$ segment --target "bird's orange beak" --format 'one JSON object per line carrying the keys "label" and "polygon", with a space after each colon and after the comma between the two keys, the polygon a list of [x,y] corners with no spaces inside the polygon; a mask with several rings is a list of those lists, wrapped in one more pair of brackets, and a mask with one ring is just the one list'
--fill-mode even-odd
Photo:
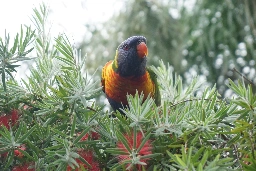
{"label": "bird's orange beak", "polygon": [[139,57],[142,58],[143,58],[148,55],[148,49],[145,43],[143,42],[142,42],[138,45],[137,46],[137,52]]}

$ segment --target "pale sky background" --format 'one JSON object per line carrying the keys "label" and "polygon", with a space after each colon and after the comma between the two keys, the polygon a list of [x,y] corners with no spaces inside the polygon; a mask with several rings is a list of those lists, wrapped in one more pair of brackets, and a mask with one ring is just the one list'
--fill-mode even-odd
{"label": "pale sky background", "polygon": [[[61,33],[65,33],[68,37],[71,44],[75,46],[82,42],[85,34],[91,34],[86,31],[85,24],[90,24],[101,23],[110,19],[113,14],[118,12],[122,7],[123,1],[111,0],[0,0],[0,37],[4,39],[5,31],[10,34],[10,47],[12,47],[13,40],[17,33],[20,32],[20,28],[22,24],[24,25],[33,26],[32,20],[33,8],[39,9],[39,5],[43,2],[49,7],[49,13],[48,17],[50,32],[52,38],[57,37]],[[24,64],[17,68],[17,72],[13,73],[16,80],[19,80],[25,76],[30,74],[28,70],[28,66]]]}
{"label": "pale sky background", "polygon": [[71,36],[75,41],[80,42],[83,37],[85,33],[85,29],[84,25],[87,24],[101,22],[106,21],[114,14],[112,13],[118,12],[122,5],[122,1],[112,0],[0,0],[0,37],[4,37],[5,29],[9,33],[12,39],[20,29],[21,24],[33,25],[30,19],[33,13],[33,8],[38,7],[42,1],[50,7],[49,21],[52,23],[51,30],[51,35],[56,36],[60,33],[65,32],[69,37]]}

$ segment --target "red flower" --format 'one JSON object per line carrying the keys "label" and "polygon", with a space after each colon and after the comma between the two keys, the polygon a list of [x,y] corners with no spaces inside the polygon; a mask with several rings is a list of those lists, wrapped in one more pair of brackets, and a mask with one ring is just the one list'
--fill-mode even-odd
{"label": "red flower", "polygon": [[[89,137],[93,140],[98,140],[100,137],[99,133],[95,132],[96,131],[92,131],[88,133],[87,133],[82,137],[80,141],[86,141]],[[80,134],[82,133],[78,133],[78,137]]]}
{"label": "red flower", "polygon": [[[14,155],[18,157],[23,157],[23,153],[22,153],[18,150],[14,150]],[[21,149],[19,150],[25,151],[26,149],[25,144],[23,144],[17,148]]]}
{"label": "red flower", "polygon": [[10,129],[10,125],[13,126],[16,124],[19,118],[18,110],[14,109],[8,114],[2,114],[0,117],[0,126],[4,125],[8,130]]}
{"label": "red flower", "polygon": [[[84,150],[80,149],[82,150],[78,151],[78,154],[88,162],[91,166],[92,167],[89,167],[84,163],[78,159],[76,159],[77,164],[78,162],[79,168],[76,168],[75,171],[81,171],[81,166],[82,166],[89,171],[100,171],[99,163],[98,162],[94,160],[93,156],[93,152],[88,150]],[[72,171],[72,168],[69,166],[67,166],[67,171]]]}
{"label": "red flower", "polygon": [[34,167],[30,164],[32,163],[25,163],[25,164],[14,166],[12,169],[12,171],[35,171]]}
{"label": "red flower", "polygon": [[[129,148],[134,151],[135,150],[137,150],[144,139],[144,138],[141,132],[138,132],[136,138],[136,149],[133,150],[133,142],[134,137],[133,133],[130,135],[126,134],[125,137],[128,142]],[[140,150],[141,151],[137,151],[136,157],[144,156],[147,155],[152,154],[152,145],[150,140],[147,140],[146,142]],[[118,148],[127,153],[128,154],[123,155],[119,155],[118,158],[121,163],[126,160],[132,160],[132,156],[121,141],[118,141],[117,144],[117,148]],[[140,164],[136,164],[136,167],[138,171],[142,170],[142,165]],[[147,158],[146,159],[142,159],[138,160],[147,164],[149,163],[147,163],[149,159]],[[131,168],[128,170],[132,170],[131,163],[126,166]]]}
{"label": "red flower", "polygon": [[[14,155],[21,158],[22,157],[24,156],[23,153],[22,153],[18,150],[14,150]],[[17,148],[20,148],[18,149],[25,151],[26,149],[26,148],[25,144],[23,144]],[[7,157],[8,153],[9,152],[6,152],[2,154],[3,157]]]}
{"label": "red flower", "polygon": [[94,140],[98,140],[100,138],[100,134],[98,132],[92,131],[91,134],[91,138]]}
{"label": "red flower", "polygon": [[0,116],[0,126],[4,125],[8,130],[9,128],[9,115],[4,114]]}
{"label": "red flower", "polygon": [[[80,140],[81,141],[86,141],[88,139],[89,135],[87,132]],[[78,137],[80,134],[81,133],[78,133]]]}
{"label": "red flower", "polygon": [[18,121],[19,117],[18,110],[15,109],[10,112],[11,116],[11,120],[13,125]]}

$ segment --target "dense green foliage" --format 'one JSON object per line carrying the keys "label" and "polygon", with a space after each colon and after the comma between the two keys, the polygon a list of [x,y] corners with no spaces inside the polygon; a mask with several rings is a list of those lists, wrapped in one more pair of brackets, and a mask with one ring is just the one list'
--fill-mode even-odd
{"label": "dense green foliage", "polygon": [[[78,167],[82,170],[97,170],[96,166],[102,170],[224,170],[256,170],[256,149],[255,145],[256,139],[256,116],[255,112],[256,106],[256,96],[253,92],[251,85],[245,85],[244,81],[234,82],[230,79],[227,85],[236,95],[223,100],[215,86],[209,87],[197,77],[191,78],[190,84],[184,86],[182,77],[174,73],[171,66],[162,61],[158,62],[158,67],[151,67],[158,77],[161,94],[161,106],[156,106],[151,98],[147,98],[143,103],[143,94],[128,95],[129,109],[124,111],[127,117],[123,117],[118,112],[115,118],[110,117],[112,113],[102,111],[104,105],[97,105],[94,98],[101,94],[100,79],[94,75],[89,75],[88,59],[83,58],[80,52],[74,49],[65,35],[60,35],[53,40],[45,35],[46,31],[45,23],[48,11],[42,4],[39,9],[34,9],[34,22],[36,26],[36,31],[27,28],[26,36],[16,36],[13,47],[17,47],[18,51],[8,48],[9,36],[1,38],[0,50],[2,80],[0,90],[0,125],[0,170],[18,170],[17,166],[25,167],[29,165],[36,170],[62,171]],[[15,62],[26,59],[27,54],[32,50],[37,54],[37,58],[33,59],[36,63],[30,67],[31,74],[27,77],[18,82],[11,76],[15,71]],[[28,43],[33,47],[26,50]],[[23,28],[18,35],[22,35]],[[7,70],[2,66],[8,66]]]}

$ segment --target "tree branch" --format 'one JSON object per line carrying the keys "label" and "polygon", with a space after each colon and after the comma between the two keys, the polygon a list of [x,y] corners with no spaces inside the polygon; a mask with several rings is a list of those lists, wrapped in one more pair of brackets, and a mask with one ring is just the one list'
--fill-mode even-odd
{"label": "tree branch", "polygon": [[250,80],[242,74],[235,68],[233,68],[232,71],[238,73],[241,77],[247,81],[252,85],[255,86],[255,84]]}

